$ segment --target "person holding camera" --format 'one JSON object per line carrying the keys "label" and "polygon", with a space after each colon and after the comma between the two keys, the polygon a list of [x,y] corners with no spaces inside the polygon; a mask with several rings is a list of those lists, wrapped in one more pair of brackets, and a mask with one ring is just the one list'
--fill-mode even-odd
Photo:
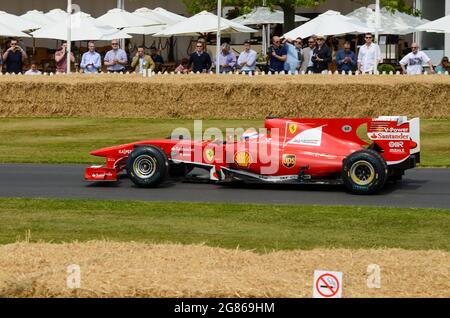
{"label": "person holding camera", "polygon": [[[64,41],[61,46],[59,50],[55,53],[56,68],[56,72],[59,73],[66,73],[67,71],[67,52],[68,54],[67,47],[67,42]],[[75,61],[75,57],[73,53],[74,52],[71,52],[70,59],[73,64]]]}
{"label": "person holding camera", "polygon": [[345,42],[343,49],[339,51],[336,55],[336,59],[337,71],[340,72],[353,72],[357,65],[356,55],[355,54],[351,49],[351,43],[349,42]]}
{"label": "person holding camera", "polygon": [[285,47],[281,45],[281,41],[280,37],[276,36],[274,36],[272,40],[272,45],[269,49],[269,71],[278,73],[279,72],[284,72],[285,63],[287,59],[287,51]]}
{"label": "person holding camera", "polygon": [[326,70],[328,70],[328,65],[332,60],[332,56],[331,51],[327,45],[325,43],[326,40],[324,36],[318,34],[317,39],[317,45],[313,52],[312,58],[311,59],[313,63],[313,72],[319,74]]}
{"label": "person holding camera", "polygon": [[24,63],[28,57],[25,51],[18,45],[18,40],[16,39],[11,40],[9,49],[4,52],[3,56],[3,62],[6,68],[6,73],[13,73],[17,74],[22,73]]}

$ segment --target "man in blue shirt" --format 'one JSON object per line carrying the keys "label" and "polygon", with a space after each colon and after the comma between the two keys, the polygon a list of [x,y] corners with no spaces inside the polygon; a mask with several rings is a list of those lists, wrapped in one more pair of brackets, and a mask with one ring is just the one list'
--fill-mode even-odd
{"label": "man in blue shirt", "polygon": [[128,58],[126,52],[119,47],[119,41],[117,40],[112,40],[112,50],[108,51],[104,59],[104,63],[107,67],[108,72],[112,72],[117,73],[123,72],[125,69],[125,67],[128,63]]}
{"label": "man in blue shirt", "polygon": [[19,45],[17,39],[12,39],[10,43],[10,48],[4,52],[2,58],[6,68],[6,73],[13,73],[17,74],[22,73],[23,64],[28,57],[26,53]]}
{"label": "man in blue shirt", "polygon": [[287,59],[287,51],[285,47],[281,45],[281,41],[280,37],[276,36],[274,36],[272,40],[272,45],[269,49],[269,56],[270,60],[269,61],[270,65],[269,70],[271,72],[284,72],[284,65]]}
{"label": "man in blue shirt", "polygon": [[96,52],[96,50],[95,43],[91,41],[88,44],[89,51],[83,54],[81,63],[80,64],[81,69],[83,69],[84,73],[88,74],[91,73],[98,73],[98,72],[101,67],[101,58],[100,54]]}
{"label": "man in blue shirt", "polygon": [[336,55],[336,60],[337,70],[340,72],[353,72],[357,65],[357,61],[355,53],[351,50],[351,46],[350,42],[346,42],[343,49],[339,51]]}

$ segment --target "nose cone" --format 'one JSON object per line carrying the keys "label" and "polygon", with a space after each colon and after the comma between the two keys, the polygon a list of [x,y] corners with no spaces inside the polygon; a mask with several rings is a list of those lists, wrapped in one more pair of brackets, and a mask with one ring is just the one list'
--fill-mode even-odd
{"label": "nose cone", "polygon": [[89,153],[92,155],[95,156],[103,157],[107,157],[107,154],[109,149],[108,148],[104,148],[102,149],[95,150]]}

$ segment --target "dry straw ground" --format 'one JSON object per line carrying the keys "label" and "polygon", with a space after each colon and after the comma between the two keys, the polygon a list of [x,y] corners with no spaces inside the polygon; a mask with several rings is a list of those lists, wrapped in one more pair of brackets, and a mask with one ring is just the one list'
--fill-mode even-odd
{"label": "dry straw ground", "polygon": [[241,75],[229,75],[218,77],[214,75],[163,75],[150,78],[146,78],[136,75],[104,75],[82,76],[84,75],[42,77],[0,76],[0,116],[73,116],[163,118],[210,119],[260,119],[269,115],[276,116],[309,117],[361,117],[383,115],[398,115],[419,116],[423,118],[450,118],[450,77],[445,75],[408,77],[404,76],[345,76],[341,75],[293,76],[286,75],[249,77]]}
{"label": "dry straw ground", "polygon": [[[198,245],[152,245],[137,243],[95,242],[62,244],[32,243],[17,243],[0,247],[0,297],[47,297],[51,296],[100,297],[295,297],[311,297],[314,269],[338,270],[344,273],[343,297],[450,297],[449,275],[450,253],[439,251],[410,251],[395,249],[384,249],[376,250],[318,249],[310,251],[282,251],[257,254],[251,251],[229,250]],[[78,264],[81,268],[81,289],[74,291],[66,288],[67,268],[71,264]],[[371,289],[367,288],[367,267],[370,263],[381,265],[381,289]]]}

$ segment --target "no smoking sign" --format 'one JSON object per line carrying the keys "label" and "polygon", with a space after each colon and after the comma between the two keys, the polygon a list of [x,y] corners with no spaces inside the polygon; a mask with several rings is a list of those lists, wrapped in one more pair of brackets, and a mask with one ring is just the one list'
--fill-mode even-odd
{"label": "no smoking sign", "polygon": [[343,275],[342,272],[324,271],[320,270],[316,270],[314,273],[313,298],[342,298],[342,279]]}

